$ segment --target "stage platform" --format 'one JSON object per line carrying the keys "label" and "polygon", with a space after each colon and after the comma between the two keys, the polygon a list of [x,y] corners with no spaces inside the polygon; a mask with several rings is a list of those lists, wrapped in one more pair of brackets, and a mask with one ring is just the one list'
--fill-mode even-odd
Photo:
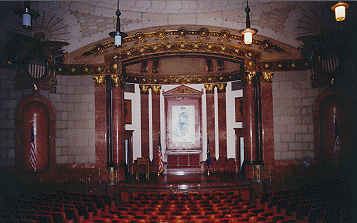
{"label": "stage platform", "polygon": [[145,176],[141,176],[138,180],[133,177],[129,177],[125,182],[121,182],[117,185],[120,192],[121,202],[129,202],[135,194],[143,192],[151,193],[158,192],[180,193],[197,192],[203,192],[226,191],[235,191],[241,195],[246,200],[250,200],[252,191],[253,190],[251,181],[241,181],[239,175],[235,173],[210,173],[209,175],[206,173],[199,173],[179,174],[166,174],[158,176],[156,175],[150,175],[149,179],[146,179]]}

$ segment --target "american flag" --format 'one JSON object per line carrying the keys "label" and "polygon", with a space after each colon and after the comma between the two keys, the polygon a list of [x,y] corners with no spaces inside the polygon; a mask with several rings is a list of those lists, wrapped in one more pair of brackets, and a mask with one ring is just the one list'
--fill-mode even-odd
{"label": "american flag", "polygon": [[163,157],[161,145],[161,140],[159,136],[158,149],[159,165],[159,169],[158,174],[160,174],[164,171],[163,164]]}
{"label": "american flag", "polygon": [[335,138],[334,151],[334,155],[335,161],[337,164],[337,160],[338,152],[340,148],[339,134],[337,122],[337,120],[335,117],[334,124],[334,134]]}
{"label": "american flag", "polygon": [[211,163],[211,159],[209,145],[209,139],[207,136],[207,158],[206,163],[208,168],[210,168]]}
{"label": "american flag", "polygon": [[34,131],[33,124],[31,127],[31,133],[30,150],[30,158],[29,156],[31,167],[36,171],[37,158],[36,155],[36,148],[35,144]]}

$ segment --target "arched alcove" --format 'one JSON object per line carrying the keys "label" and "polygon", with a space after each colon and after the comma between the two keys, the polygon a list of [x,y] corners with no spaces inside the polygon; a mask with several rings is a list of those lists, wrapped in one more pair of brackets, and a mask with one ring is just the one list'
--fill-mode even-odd
{"label": "arched alcove", "polygon": [[[315,146],[315,160],[317,164],[327,165],[336,164],[343,164],[348,161],[348,157],[352,154],[351,147],[351,139],[354,120],[352,104],[349,96],[340,90],[332,88],[325,91],[315,100],[314,107],[314,124]],[[337,132],[339,136],[339,148],[337,152],[335,146],[336,141],[335,132],[337,127]]]}
{"label": "arched alcove", "polygon": [[[28,170],[35,169],[30,162],[30,147],[32,142],[36,148],[36,170],[40,170],[47,169],[55,165],[55,112],[51,103],[43,96],[37,93],[26,96],[18,105],[15,113],[16,124],[15,128],[16,134],[15,163],[16,170]],[[31,138],[33,133],[33,139]]]}

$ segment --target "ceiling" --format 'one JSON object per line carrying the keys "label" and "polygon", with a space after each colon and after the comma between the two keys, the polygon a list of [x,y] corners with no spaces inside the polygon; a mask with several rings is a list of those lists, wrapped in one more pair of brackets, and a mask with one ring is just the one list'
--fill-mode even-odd
{"label": "ceiling", "polygon": [[[64,50],[71,52],[87,45],[109,37],[109,32],[115,31],[117,1],[37,1],[31,3],[31,8],[36,10],[40,13],[40,17],[33,21],[33,28],[25,31],[21,26],[21,18],[14,13],[14,9],[23,6],[23,2],[0,2],[1,18],[4,23],[0,35],[0,39],[6,39],[6,29],[32,36],[41,34],[43,38],[49,40],[64,41],[69,43]],[[223,29],[236,30],[235,34],[239,34],[238,30],[245,28],[246,12],[245,14],[246,1],[240,1],[206,0],[202,1],[194,0],[179,1],[171,0],[121,0],[119,5],[121,13],[121,31],[134,33],[139,30],[155,27],[184,26],[194,25],[203,27],[208,26]],[[350,26],[355,5],[352,1],[347,12],[347,18],[345,22],[336,22],[331,7],[336,2],[330,1],[274,1],[252,0],[248,2],[251,9],[251,27],[258,29],[258,35],[276,40],[294,47],[302,46],[302,41],[295,40],[298,36],[319,34],[325,30],[339,29],[343,26]]]}

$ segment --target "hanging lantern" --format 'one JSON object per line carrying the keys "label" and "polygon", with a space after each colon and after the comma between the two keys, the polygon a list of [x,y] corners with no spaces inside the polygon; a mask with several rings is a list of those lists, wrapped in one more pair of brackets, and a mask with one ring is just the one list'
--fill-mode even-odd
{"label": "hanging lantern", "polygon": [[346,10],[349,6],[349,4],[342,2],[338,2],[338,3],[331,7],[331,10],[335,11],[335,15],[336,21],[344,21],[346,17]]}
{"label": "hanging lantern", "polygon": [[250,9],[248,5],[248,0],[247,3],[247,7],[245,9],[246,14],[247,12],[246,23],[246,28],[244,29],[239,31],[244,37],[244,43],[248,45],[252,43],[253,41],[253,34],[257,33],[258,31],[257,29],[251,28],[250,27],[250,19],[249,17]]}

